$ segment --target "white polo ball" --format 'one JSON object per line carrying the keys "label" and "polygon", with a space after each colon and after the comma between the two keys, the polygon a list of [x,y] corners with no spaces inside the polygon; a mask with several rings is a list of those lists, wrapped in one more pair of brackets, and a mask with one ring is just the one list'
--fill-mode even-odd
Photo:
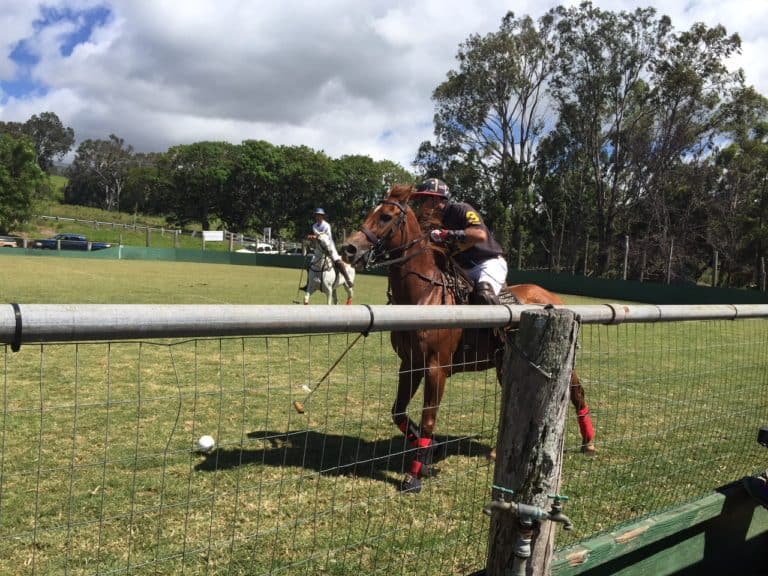
{"label": "white polo ball", "polygon": [[213,437],[209,435],[202,435],[198,440],[198,448],[200,451],[207,452],[211,451],[215,445],[215,441]]}

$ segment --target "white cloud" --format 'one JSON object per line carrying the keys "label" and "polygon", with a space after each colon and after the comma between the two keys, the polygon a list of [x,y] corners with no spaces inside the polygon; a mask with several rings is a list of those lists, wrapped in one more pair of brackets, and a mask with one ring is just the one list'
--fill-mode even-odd
{"label": "white cloud", "polygon": [[[364,2],[348,0],[257,2],[190,0],[183,3],[167,0],[48,0],[47,7],[82,9],[107,4],[113,12],[109,21],[66,57],[59,50],[62,37],[72,26],[63,22],[35,32],[32,23],[38,17],[38,4],[27,0],[0,0],[0,80],[10,80],[17,71],[8,56],[18,41],[28,37],[29,46],[42,56],[32,75],[49,88],[47,94],[8,99],[0,108],[0,119],[20,121],[46,110],[55,111],[66,125],[73,127],[79,140],[116,134],[141,151],[162,151],[175,144],[206,140],[264,139],[276,144],[307,145],[336,157],[346,154],[367,154],[376,159],[393,159],[408,168],[421,142],[432,137],[432,92],[454,66],[459,44],[475,33],[484,34],[497,29],[510,4],[501,0],[375,0]],[[747,81],[768,94],[768,71],[764,56],[768,39],[761,26],[768,18],[768,2],[730,1],[724,10],[721,2],[696,0],[681,4],[608,0],[594,2],[603,9],[618,10],[656,4],[659,13],[669,14],[676,29],[683,30],[696,21],[725,25],[729,32],[739,32],[744,42],[742,54],[732,61],[747,70]],[[537,18],[557,2],[528,0],[514,4],[515,14]]]}

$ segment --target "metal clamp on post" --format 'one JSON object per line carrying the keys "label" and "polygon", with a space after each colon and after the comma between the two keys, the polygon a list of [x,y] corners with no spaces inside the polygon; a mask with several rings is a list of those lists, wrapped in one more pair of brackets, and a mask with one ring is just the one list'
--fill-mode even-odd
{"label": "metal clamp on post", "polygon": [[14,352],[18,352],[20,349],[22,337],[22,317],[19,305],[18,303],[11,303],[12,308],[14,312],[15,320],[15,328],[13,340],[11,343],[11,350]]}
{"label": "metal clamp on post", "polygon": [[[539,521],[546,520],[554,522],[562,523],[565,530],[572,530],[574,526],[570,518],[562,512],[562,504],[570,498],[565,495],[551,494],[547,497],[553,500],[551,509],[547,511],[537,506],[509,501],[502,498],[494,500],[483,508],[483,512],[487,515],[491,516],[494,510],[499,510],[508,512],[516,516],[520,519],[535,521]],[[509,493],[514,494],[514,491],[503,489]]]}
{"label": "metal clamp on post", "polygon": [[500,497],[494,500],[482,509],[485,514],[491,516],[495,510],[509,512],[518,518],[518,537],[513,549],[514,557],[511,574],[522,576],[526,574],[528,560],[531,555],[531,541],[537,524],[544,520],[562,523],[565,530],[573,530],[573,523],[562,511],[562,503],[568,500],[568,496],[553,494],[547,496],[553,500],[551,509],[547,511],[537,506],[504,500],[504,494],[514,494],[513,490],[494,485],[493,488],[501,493]]}

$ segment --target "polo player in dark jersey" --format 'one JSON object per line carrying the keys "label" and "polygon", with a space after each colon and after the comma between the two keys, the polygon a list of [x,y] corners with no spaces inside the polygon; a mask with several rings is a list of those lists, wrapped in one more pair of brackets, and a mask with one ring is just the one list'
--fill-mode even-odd
{"label": "polo player in dark jersey", "polygon": [[498,295],[506,284],[508,268],[501,246],[493,237],[476,209],[467,203],[451,201],[447,184],[436,178],[429,178],[420,184],[411,195],[411,200],[421,221],[428,219],[439,221],[440,227],[430,231],[430,239],[436,243],[449,245],[453,250],[453,257],[456,262],[474,282],[473,302],[492,304],[499,304]]}

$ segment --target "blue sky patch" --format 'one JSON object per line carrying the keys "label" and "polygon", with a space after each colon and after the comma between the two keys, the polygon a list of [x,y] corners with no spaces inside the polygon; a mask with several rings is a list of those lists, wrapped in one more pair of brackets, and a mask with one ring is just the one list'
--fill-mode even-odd
{"label": "blue sky patch", "polygon": [[77,11],[70,9],[58,9],[47,7],[41,8],[41,18],[34,22],[35,29],[40,30],[51,25],[66,21],[76,24],[74,32],[62,38],[59,48],[60,52],[63,56],[70,56],[76,46],[89,40],[94,29],[107,23],[111,15],[111,10],[104,5],[87,10]]}
{"label": "blue sky patch", "polygon": [[45,95],[47,90],[43,84],[32,79],[30,71],[39,61],[39,57],[33,52],[29,50],[27,41],[21,40],[15,47],[10,55],[10,59],[18,65],[18,72],[16,77],[10,80],[0,81],[0,103],[6,103],[9,97],[21,98],[27,96],[38,96]]}
{"label": "blue sky patch", "polygon": [[[69,57],[77,45],[87,42],[96,28],[103,26],[109,21],[112,11],[106,6],[100,6],[87,10],[57,9],[49,7],[41,7],[39,18],[32,23],[36,35],[46,28],[66,21],[74,24],[74,30],[70,33],[57,39],[60,43],[58,49],[62,56]],[[0,81],[0,103],[6,103],[9,97],[22,98],[32,96],[38,97],[46,94],[47,88],[44,84],[32,78],[31,70],[39,63],[39,55],[30,49],[30,44],[27,39],[22,39],[16,45],[10,55],[10,59],[18,65],[18,75],[12,80]]]}

